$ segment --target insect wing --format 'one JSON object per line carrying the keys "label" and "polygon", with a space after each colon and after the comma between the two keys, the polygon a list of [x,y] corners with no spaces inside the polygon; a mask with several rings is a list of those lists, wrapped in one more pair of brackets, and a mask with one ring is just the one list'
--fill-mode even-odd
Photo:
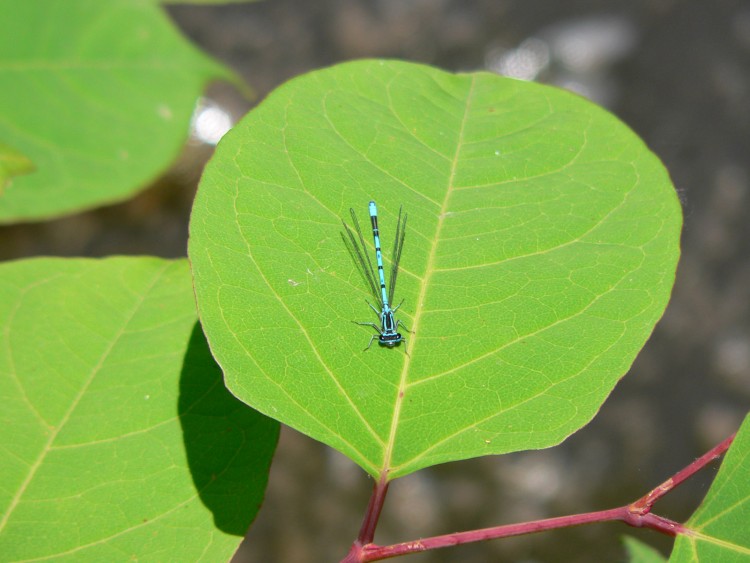
{"label": "insect wing", "polygon": [[402,219],[402,210],[400,207],[395,235],[391,263],[392,261],[389,284],[389,297],[391,301],[395,303],[395,299],[394,295],[399,265],[405,238],[405,227],[408,214],[403,214],[403,222]]}
{"label": "insect wing", "polygon": [[363,278],[370,289],[372,295],[376,302],[382,307],[382,302],[381,297],[376,288],[375,274],[359,224],[353,209],[350,209],[354,226],[358,236],[359,241],[348,225],[342,221],[348,237],[342,233],[342,237],[347,248]]}

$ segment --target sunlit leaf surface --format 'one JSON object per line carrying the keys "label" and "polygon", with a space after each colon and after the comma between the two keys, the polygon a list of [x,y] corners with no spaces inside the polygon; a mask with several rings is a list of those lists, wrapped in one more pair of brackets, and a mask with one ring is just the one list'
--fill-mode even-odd
{"label": "sunlit leaf surface", "polygon": [[[675,192],[661,163],[628,128],[602,109],[568,92],[485,73],[451,74],[428,67],[398,62],[359,61],[307,74],[280,87],[224,138],[204,175],[191,219],[190,253],[200,314],[210,345],[234,394],[257,409],[345,453],[373,475],[397,477],[436,463],[555,445],[591,419],[645,342],[669,300],[677,260],[681,215]],[[399,207],[409,214],[395,303],[405,300],[397,315],[411,331],[400,348],[363,350],[374,330],[351,323],[379,320],[364,301],[370,295],[340,236],[351,206],[368,229],[367,204],[372,198],[378,202],[386,271]]]}
{"label": "sunlit leaf surface", "polygon": [[260,506],[279,426],[229,395],[197,322],[187,262],[132,257],[101,260],[36,259],[0,265],[0,403],[0,560],[7,561],[227,561],[238,545]]}

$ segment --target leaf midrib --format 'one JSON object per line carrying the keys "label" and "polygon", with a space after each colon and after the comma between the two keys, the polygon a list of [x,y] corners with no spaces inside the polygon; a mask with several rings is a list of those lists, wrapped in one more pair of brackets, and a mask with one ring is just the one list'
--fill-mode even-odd
{"label": "leaf midrib", "polygon": [[[449,200],[454,189],[454,182],[464,138],[464,134],[476,82],[476,76],[472,75],[470,84],[467,92],[464,113],[461,120],[458,138],[452,161],[446,190],[438,217],[437,225],[428,256],[424,275],[421,279],[419,294],[416,302],[417,306],[412,325],[412,333],[418,334],[426,293],[432,276],[436,272],[435,264],[438,244],[446,215]],[[388,481],[399,425],[400,416],[408,385],[407,381],[411,362],[411,356],[406,354],[400,377],[389,434],[384,454],[382,471]]]}

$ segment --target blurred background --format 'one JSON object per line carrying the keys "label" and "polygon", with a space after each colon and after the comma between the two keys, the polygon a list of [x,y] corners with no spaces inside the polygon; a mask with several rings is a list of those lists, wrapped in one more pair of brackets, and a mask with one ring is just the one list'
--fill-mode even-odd
{"label": "blurred background", "polygon": [[[168,11],[178,26],[200,47],[236,70],[254,88],[258,99],[249,101],[227,84],[213,84],[196,112],[191,139],[176,165],[144,193],[125,203],[49,222],[0,228],[0,260],[42,255],[71,256],[136,255],[185,256],[190,205],[203,167],[222,132],[286,79],[355,57],[390,57],[431,64],[450,71],[488,71],[570,88],[609,109],[641,136],[669,169],[684,209],[683,252],[673,296],[667,312],[631,370],[589,425],[556,449],[455,462],[421,471],[392,483],[375,540],[381,545],[445,533],[620,506],[642,495],[735,430],[750,404],[750,4],[745,0],[576,0],[561,2],[538,0],[269,0],[264,2],[218,6],[172,6]],[[361,469],[328,448],[284,427],[272,470],[264,506],[234,562],[278,561],[299,563],[340,560],[356,536],[373,484]],[[593,562],[626,560],[620,537],[631,534],[669,554],[671,539],[610,523],[448,549],[409,557],[414,563],[452,561]],[[715,472],[716,466],[659,502],[657,513],[677,520],[686,519],[699,503]]]}

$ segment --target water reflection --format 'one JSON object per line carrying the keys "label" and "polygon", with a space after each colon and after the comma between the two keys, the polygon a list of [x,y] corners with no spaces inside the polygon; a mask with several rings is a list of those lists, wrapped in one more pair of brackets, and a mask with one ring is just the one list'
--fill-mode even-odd
{"label": "water reflection", "polygon": [[223,136],[233,125],[233,120],[231,115],[221,106],[215,102],[209,99],[201,98],[196,106],[191,123],[191,137],[203,143],[210,145],[216,145]]}
{"label": "water reflection", "polygon": [[543,29],[513,48],[494,47],[488,50],[485,57],[485,65],[487,69],[500,74],[525,80],[538,80],[557,85],[578,93],[602,105],[611,106],[616,100],[618,90],[610,72],[613,66],[633,53],[638,43],[638,34],[635,24],[628,18],[621,16],[596,16],[563,21]]}

